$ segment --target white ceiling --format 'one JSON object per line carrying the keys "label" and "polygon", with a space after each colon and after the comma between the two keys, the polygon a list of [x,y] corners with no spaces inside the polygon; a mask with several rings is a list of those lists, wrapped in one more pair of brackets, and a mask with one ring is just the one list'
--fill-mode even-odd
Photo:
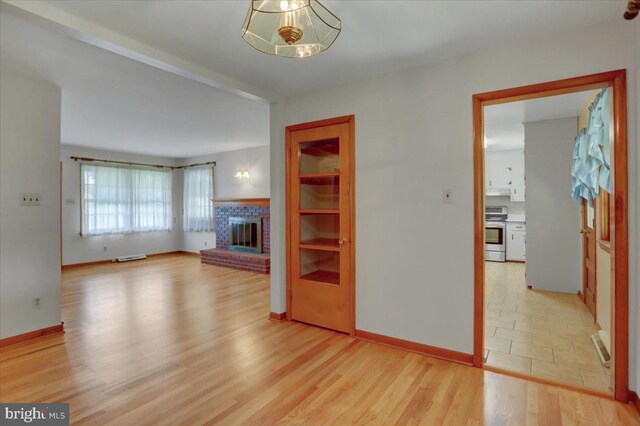
{"label": "white ceiling", "polygon": [[595,90],[523,101],[502,104],[485,107],[484,111],[485,121],[485,142],[487,150],[498,150],[515,149],[524,147],[525,139],[523,123],[538,121],[564,118],[577,117],[590,100],[599,91]]}
{"label": "white ceiling", "polygon": [[[328,1],[323,2],[343,20],[343,31],[331,49],[318,56],[302,59],[289,59],[260,54],[240,38],[241,28],[250,0],[86,1],[57,0],[45,2],[24,2],[23,5],[45,5],[53,17],[68,16],[61,27],[31,15],[2,11],[0,26],[0,48],[2,71],[49,80],[61,87],[63,95],[62,140],[64,144],[174,157],[188,157],[269,144],[269,106],[235,94],[251,95],[251,90],[233,91],[244,84],[278,97],[330,86],[379,74],[389,73],[415,65],[428,63],[509,42],[566,31],[573,28],[588,28],[601,22],[619,21],[626,0],[602,1]],[[196,68],[168,72],[124,57],[127,46],[117,46],[117,39],[147,45],[146,52],[173,55],[173,65],[182,60]],[[84,19],[85,27],[106,38],[101,44],[90,41],[91,34],[72,34],[73,28],[64,28]]]}
{"label": "white ceiling", "polygon": [[325,87],[377,74],[389,73],[414,65],[432,62],[511,41],[531,38],[582,27],[586,30],[597,23],[617,20],[621,22],[626,0],[600,1],[367,1],[326,0],[322,2],[342,19],[342,32],[332,47],[321,55],[300,60],[269,56],[256,51],[241,39],[241,26],[249,6],[249,0],[205,1],[198,0],[166,1],[76,1],[56,0],[52,5],[174,55],[236,78],[257,87],[284,95]]}
{"label": "white ceiling", "polygon": [[40,27],[3,11],[0,15],[0,60],[2,72],[50,81],[62,88],[62,143],[93,148],[179,158],[196,156],[269,144],[269,104],[256,102],[149,66]]}

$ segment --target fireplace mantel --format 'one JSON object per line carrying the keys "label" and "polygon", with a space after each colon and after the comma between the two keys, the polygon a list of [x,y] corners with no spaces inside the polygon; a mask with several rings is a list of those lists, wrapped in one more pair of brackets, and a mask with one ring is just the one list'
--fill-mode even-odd
{"label": "fireplace mantel", "polygon": [[228,199],[212,199],[214,206],[255,206],[270,207],[270,198],[230,198]]}

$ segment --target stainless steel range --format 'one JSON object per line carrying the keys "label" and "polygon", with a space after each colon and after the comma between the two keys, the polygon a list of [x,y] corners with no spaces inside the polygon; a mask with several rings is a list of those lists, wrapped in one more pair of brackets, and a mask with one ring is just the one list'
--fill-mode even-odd
{"label": "stainless steel range", "polygon": [[506,262],[506,220],[508,216],[508,208],[505,206],[485,206],[485,260],[489,261]]}

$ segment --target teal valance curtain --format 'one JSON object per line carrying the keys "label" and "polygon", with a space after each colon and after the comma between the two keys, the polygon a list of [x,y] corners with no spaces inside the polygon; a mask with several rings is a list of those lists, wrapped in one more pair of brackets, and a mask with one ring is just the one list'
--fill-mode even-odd
{"label": "teal valance curtain", "polygon": [[610,154],[611,143],[610,138],[609,89],[603,89],[596,97],[589,109],[588,127],[580,131],[576,137],[573,154],[572,173],[572,198],[579,203],[584,199],[592,206],[595,199],[598,195],[601,188],[611,193]]}
{"label": "teal valance curtain", "polygon": [[603,89],[590,108],[589,121],[589,126],[587,130],[588,136],[592,144],[600,148],[602,155],[602,164],[599,175],[599,186],[611,194],[610,169],[610,150],[611,146],[610,135],[610,116],[609,89]]}

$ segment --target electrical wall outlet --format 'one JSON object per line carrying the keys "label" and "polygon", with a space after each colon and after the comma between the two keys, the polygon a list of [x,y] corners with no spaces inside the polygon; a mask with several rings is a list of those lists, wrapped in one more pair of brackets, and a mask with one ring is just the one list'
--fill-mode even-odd
{"label": "electrical wall outlet", "polygon": [[206,247],[208,246],[208,242],[206,240],[204,243],[205,248]]}
{"label": "electrical wall outlet", "polygon": [[108,248],[107,246],[103,246],[103,251],[106,252]]}
{"label": "electrical wall outlet", "polygon": [[37,193],[23,193],[21,197],[20,205],[23,206],[40,206],[41,204],[41,194]]}
{"label": "electrical wall outlet", "polygon": [[34,297],[32,301],[32,305],[33,309],[40,309],[42,305],[42,302],[40,297]]}

